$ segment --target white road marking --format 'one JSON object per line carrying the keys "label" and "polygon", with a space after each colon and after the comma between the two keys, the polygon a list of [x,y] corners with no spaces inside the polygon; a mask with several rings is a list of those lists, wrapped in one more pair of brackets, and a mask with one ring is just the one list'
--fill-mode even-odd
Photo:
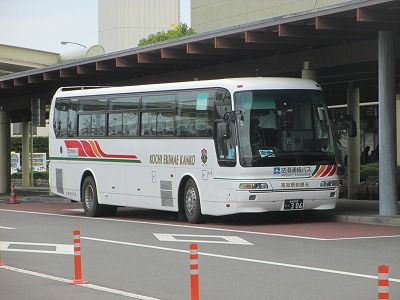
{"label": "white road marking", "polygon": [[83,213],[84,211],[84,209],[62,209],[62,211],[71,212],[79,212]]}
{"label": "white road marking", "polygon": [[[228,236],[206,235],[199,235],[177,234],[169,234],[153,233],[160,241],[179,242],[208,243],[219,244],[223,244],[246,245],[253,245],[253,244],[237,236]],[[182,238],[177,239],[176,237],[186,237],[186,239],[180,239]],[[219,238],[221,240],[215,240]],[[200,239],[205,238],[207,239]]]}
{"label": "white road marking", "polygon": [[14,230],[17,228],[10,227],[0,226],[0,229]]}
{"label": "white road marking", "polygon": [[140,224],[173,227],[181,228],[198,229],[208,230],[212,231],[229,232],[249,234],[277,237],[291,238],[308,240],[325,241],[335,241],[349,239],[364,239],[383,238],[381,237],[390,238],[398,238],[400,235],[376,236],[363,237],[341,238],[322,238],[302,236],[291,235],[260,232],[248,231],[243,230],[225,229],[209,227],[193,226],[189,225],[173,224],[152,222],[129,220],[114,219],[104,218],[94,218],[83,216],[64,215],[60,214],[50,213],[46,213],[27,211],[18,211],[12,210],[0,209],[0,211],[28,214],[63,217],[68,218],[72,218],[85,219],[95,221],[106,221],[126,223]]}
{"label": "white road marking", "polygon": [[[10,242],[0,241],[0,251],[17,252],[37,253],[44,254],[63,254],[70,255],[74,254],[74,246],[66,244],[59,244],[37,243]],[[48,250],[44,250],[43,248],[49,248]],[[34,249],[36,245],[37,249]],[[18,246],[23,246],[19,248]]]}
{"label": "white road marking", "polygon": [[[362,278],[372,279],[376,280],[378,276],[372,275],[342,271],[331,269],[312,267],[300,265],[290,264],[271,261],[262,260],[240,257],[230,256],[210,253],[204,252],[198,252],[199,255],[203,256],[219,258],[261,264],[295,269],[306,270],[310,271],[327,273],[339,275],[355,277]],[[189,253],[189,250],[176,249],[174,248],[161,247],[143,244],[126,242],[111,240],[102,239],[89,237],[81,237],[81,239],[89,240],[99,242],[109,243],[121,245],[140,247],[173,252],[184,253]],[[394,278],[390,278],[390,281],[393,282],[400,283],[400,279]]]}
{"label": "white road marking", "polygon": [[356,237],[338,238],[324,239],[327,241],[332,241],[349,240],[356,240],[369,239],[373,239],[390,238],[399,238],[400,236],[400,235],[386,235],[384,236],[372,236]]}
{"label": "white road marking", "polygon": [[[118,295],[141,300],[161,300],[156,298],[136,294],[123,291],[105,287],[92,284],[82,284],[80,285],[76,285],[82,287],[105,292]],[[0,266],[0,270],[3,269],[20,273],[47,279],[64,283],[70,283],[72,279],[67,279],[54,276],[37,272],[21,269],[8,266]]]}

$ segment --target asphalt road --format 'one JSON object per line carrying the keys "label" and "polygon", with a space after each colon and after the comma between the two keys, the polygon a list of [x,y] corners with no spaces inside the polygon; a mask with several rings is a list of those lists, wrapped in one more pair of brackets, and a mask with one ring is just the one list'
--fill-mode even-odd
{"label": "asphalt road", "polygon": [[[390,266],[390,299],[400,299],[400,227],[343,223],[325,221],[323,215],[310,215],[300,218],[273,216],[267,221],[265,215],[255,217],[210,219],[208,223],[200,226],[193,226],[176,220],[173,214],[137,210],[125,210],[114,218],[105,219],[85,218],[78,204],[56,203],[36,203],[28,205],[14,206],[0,205],[0,260],[7,265],[0,268],[0,299],[104,299],[190,299],[189,258],[189,243],[197,242],[199,247],[200,299],[377,299],[377,266],[383,263]],[[89,285],[72,285],[67,283],[73,279],[72,232],[75,228],[81,230],[83,278],[89,281]]]}

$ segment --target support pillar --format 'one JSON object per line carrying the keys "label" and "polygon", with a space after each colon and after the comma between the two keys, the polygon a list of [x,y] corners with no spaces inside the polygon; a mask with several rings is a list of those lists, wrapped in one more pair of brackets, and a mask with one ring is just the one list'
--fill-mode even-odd
{"label": "support pillar", "polygon": [[397,144],[397,166],[400,166],[400,94],[397,94],[396,97],[396,130],[397,140],[396,138]]}
{"label": "support pillar", "polygon": [[395,70],[395,57],[394,36],[393,32],[383,31],[379,31],[378,38],[378,56],[379,78],[379,169],[379,214],[385,216],[397,215],[397,200],[396,177],[396,130],[396,121]]}
{"label": "support pillar", "polygon": [[360,104],[359,106],[360,100],[359,88],[354,88],[351,82],[347,91],[347,102],[348,112],[356,123],[357,133],[356,137],[348,137],[347,163],[348,185],[348,199],[356,199],[358,193],[360,182]]}
{"label": "support pillar", "polygon": [[0,194],[5,193],[9,193],[11,184],[11,168],[10,145],[10,123],[9,114],[0,107],[0,167]]}
{"label": "support pillar", "polygon": [[31,132],[30,127],[30,122],[25,122],[23,123],[22,124],[22,183],[23,187],[29,187],[31,186],[30,165],[30,132]]}
{"label": "support pillar", "polygon": [[309,79],[312,80],[317,81],[317,74],[315,70],[311,70],[310,67],[310,63],[311,62],[307,61],[303,63],[303,66],[301,78],[305,79]]}

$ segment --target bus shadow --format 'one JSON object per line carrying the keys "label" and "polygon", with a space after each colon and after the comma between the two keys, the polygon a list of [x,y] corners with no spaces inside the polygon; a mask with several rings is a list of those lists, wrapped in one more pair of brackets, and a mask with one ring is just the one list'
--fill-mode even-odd
{"label": "bus shadow", "polygon": [[[253,213],[246,213],[224,216],[205,216],[203,221],[199,226],[210,225],[248,226],[263,225],[276,225],[308,223],[333,222],[334,218],[334,213],[331,211],[297,211],[295,212],[275,212]],[[165,222],[186,225],[190,225],[185,218],[180,217],[177,213],[171,212],[143,209],[120,208],[117,213],[116,217],[130,220],[158,222]],[[193,226],[197,226],[199,224],[193,224]]]}

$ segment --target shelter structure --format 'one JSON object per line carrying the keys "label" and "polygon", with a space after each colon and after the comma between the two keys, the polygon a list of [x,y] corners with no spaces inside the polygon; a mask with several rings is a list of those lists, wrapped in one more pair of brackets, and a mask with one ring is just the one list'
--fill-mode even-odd
{"label": "shelter structure", "polygon": [[[354,0],[331,6],[207,32],[190,37],[156,44],[144,47],[133,48],[42,68],[20,72],[0,77],[0,137],[2,141],[8,140],[10,122],[30,122],[33,102],[42,107],[49,104],[54,93],[59,86],[80,85],[124,85],[244,76],[285,76],[314,78],[322,85],[329,104],[348,103],[349,110],[357,122],[357,109],[359,101],[379,101],[379,150],[381,159],[379,180],[380,212],[383,216],[397,214],[396,165],[396,94],[398,87],[399,73],[398,62],[400,55],[398,49],[400,25],[400,0]],[[349,140],[350,185],[357,187],[357,165],[351,165],[351,161],[357,161],[359,157],[359,137]],[[6,167],[0,172],[0,193],[9,189],[9,175]],[[8,163],[8,142],[0,144],[0,165]]]}

